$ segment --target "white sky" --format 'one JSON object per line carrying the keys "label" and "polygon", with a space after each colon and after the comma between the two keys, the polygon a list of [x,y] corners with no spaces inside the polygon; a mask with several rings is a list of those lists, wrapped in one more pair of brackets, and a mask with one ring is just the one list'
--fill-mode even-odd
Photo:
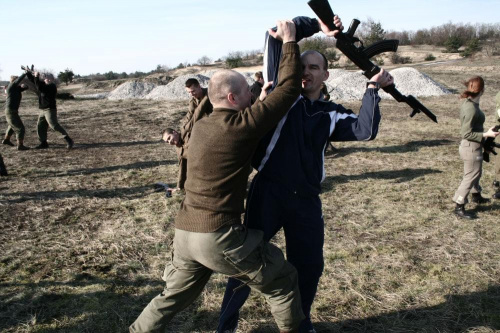
{"label": "white sky", "polygon": [[[20,64],[33,64],[39,68],[50,69],[57,73],[69,67],[76,74],[86,75],[91,73],[149,71],[155,69],[158,64],[174,67],[183,62],[194,63],[205,54],[214,60],[226,56],[229,52],[262,49],[266,29],[274,25],[277,19],[286,19],[301,15],[315,17],[306,0],[251,0],[247,1],[219,0],[204,1],[198,0],[80,0],[0,0],[0,20],[3,32],[0,36],[0,78],[5,80],[11,75],[21,73]],[[354,17],[364,21],[368,17],[380,22],[385,30],[414,30],[436,26],[446,23],[499,23],[500,0],[418,0],[337,1],[329,0],[334,12],[342,18],[346,27]]]}

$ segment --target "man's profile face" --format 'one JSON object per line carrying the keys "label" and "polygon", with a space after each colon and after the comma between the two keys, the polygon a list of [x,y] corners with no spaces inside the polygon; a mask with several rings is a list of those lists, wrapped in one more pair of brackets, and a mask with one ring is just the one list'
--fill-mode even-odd
{"label": "man's profile face", "polygon": [[164,133],[162,138],[164,142],[165,142],[168,144],[177,146],[179,144],[180,140],[179,141],[180,137],[178,131],[174,131],[170,134]]}
{"label": "man's profile face", "polygon": [[199,100],[201,100],[203,96],[203,92],[201,86],[193,84],[189,87],[186,87],[186,91],[187,91],[189,95]]}
{"label": "man's profile face", "polygon": [[322,83],[328,78],[329,73],[324,67],[324,62],[323,58],[320,54],[316,53],[311,53],[301,57],[302,66],[303,70],[302,81],[302,87],[305,93],[315,93],[320,91]]}

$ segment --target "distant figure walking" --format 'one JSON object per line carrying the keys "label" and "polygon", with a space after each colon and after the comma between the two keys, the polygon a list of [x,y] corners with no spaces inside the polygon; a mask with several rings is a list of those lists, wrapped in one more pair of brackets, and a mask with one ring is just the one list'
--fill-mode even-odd
{"label": "distant figure walking", "polygon": [[54,82],[54,78],[52,74],[44,74],[44,81],[40,80],[40,73],[35,71],[34,75],[29,71],[27,71],[28,79],[34,83],[37,89],[39,98],[39,106],[40,112],[37,124],[37,132],[40,143],[35,149],[45,149],[49,147],[47,140],[47,131],[49,127],[62,135],[67,144],[67,148],[71,149],[74,143],[65,130],[58,122],[56,102],[57,88]]}
{"label": "distant figure walking", "polygon": [[5,106],[5,114],[8,125],[2,144],[11,146],[15,146],[10,140],[11,137],[15,132],[17,141],[17,150],[21,151],[30,149],[24,145],[25,127],[19,115],[19,108],[22,97],[22,92],[29,88],[24,84],[21,84],[22,80],[27,76],[24,72],[21,76],[11,76],[10,83],[6,89],[7,96]]}
{"label": "distant figure walking", "polygon": [[485,116],[479,107],[480,99],[484,91],[484,80],[478,76],[470,79],[464,83],[466,90],[462,93],[460,97],[465,99],[460,111],[461,131],[462,140],[459,149],[460,156],[464,162],[464,175],[462,181],[453,198],[456,205],[454,212],[456,216],[466,219],[472,219],[476,217],[472,214],[465,211],[465,206],[468,202],[468,195],[470,192],[472,197],[471,202],[480,204],[488,202],[490,200],[481,196],[482,189],[479,183],[482,172],[483,154],[483,148],[482,144],[483,138],[499,136],[500,132],[494,132],[492,128],[483,133],[484,129]]}

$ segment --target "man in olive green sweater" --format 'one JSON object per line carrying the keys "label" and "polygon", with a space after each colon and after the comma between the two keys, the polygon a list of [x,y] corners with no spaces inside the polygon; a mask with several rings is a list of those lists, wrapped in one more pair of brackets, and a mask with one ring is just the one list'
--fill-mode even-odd
{"label": "man in olive green sweater", "polygon": [[277,31],[269,33],[284,42],[279,84],[271,94],[251,106],[251,93],[244,77],[239,73],[229,70],[222,70],[213,75],[209,85],[209,96],[214,108],[213,113],[195,123],[190,139],[188,177],[185,185],[186,195],[175,222],[172,262],[167,265],[163,277],[166,282],[164,291],[152,300],[130,328],[130,332],[163,332],[167,324],[175,314],[191,304],[199,296],[213,271],[237,278],[265,296],[278,326],[282,332],[296,331],[304,317],[302,312],[295,268],[285,260],[282,252],[277,247],[264,241],[262,232],[244,227],[241,222],[251,159],[260,139],[275,126],[299,97],[301,86],[301,70],[299,48],[295,41],[295,25],[290,21],[279,21]]}

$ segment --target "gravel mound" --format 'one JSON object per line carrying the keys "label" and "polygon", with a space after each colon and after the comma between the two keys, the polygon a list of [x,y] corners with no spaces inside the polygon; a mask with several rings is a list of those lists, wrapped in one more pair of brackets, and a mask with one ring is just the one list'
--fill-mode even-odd
{"label": "gravel mound", "polygon": [[190,78],[196,78],[199,82],[202,87],[207,87],[208,85],[209,77],[205,75],[201,74],[196,74],[192,75],[183,75],[178,77],[166,85],[159,86],[154,89],[145,96],[144,97],[145,99],[160,100],[189,100],[190,98],[189,94],[185,90],[185,81]]}
{"label": "gravel mound", "polygon": [[142,82],[132,81],[130,82],[126,82],[120,85],[109,94],[107,98],[110,100],[137,99],[141,99],[152,91],[157,85],[153,83],[147,82]]}
{"label": "gravel mound", "polygon": [[86,99],[90,100],[101,99],[106,99],[110,93],[108,92],[104,92],[106,93],[85,94],[79,95],[74,95],[75,99]]}
{"label": "gravel mound", "polygon": [[[426,75],[411,67],[402,67],[389,72],[393,77],[397,89],[404,95],[412,95],[416,97],[423,96],[439,96],[452,93]],[[329,70],[330,74],[326,84],[330,92],[331,100],[335,101],[340,100],[348,101],[355,100],[361,100],[365,90],[367,79],[359,72],[351,72],[340,69]],[[393,97],[380,90],[379,96],[385,99]]]}

